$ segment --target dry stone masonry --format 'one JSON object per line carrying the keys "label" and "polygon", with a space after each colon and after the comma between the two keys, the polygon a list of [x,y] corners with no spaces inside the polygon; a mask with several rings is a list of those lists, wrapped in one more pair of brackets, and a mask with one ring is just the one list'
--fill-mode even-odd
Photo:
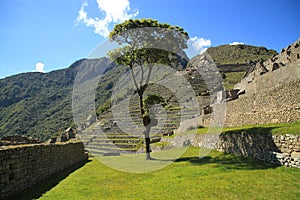
{"label": "dry stone masonry", "polygon": [[[213,104],[204,108],[201,115],[196,119],[200,125],[208,127],[212,124],[217,124],[217,127],[235,127],[247,125],[254,125],[276,123],[290,123],[300,120],[300,39],[293,44],[282,50],[280,54],[264,62],[259,62],[246,73],[243,80],[235,86],[234,91],[218,92],[216,100]],[[223,152],[252,157],[269,162],[281,165],[300,168],[300,136],[295,133],[297,135],[273,135],[270,133],[258,133],[253,130],[252,133],[248,133],[241,131],[223,133],[220,135],[209,134],[199,135],[179,135],[174,138],[163,138],[162,141],[169,142],[176,147],[180,147],[189,144],[199,147],[218,150]],[[220,105],[226,103],[226,113],[224,117],[217,113],[224,108]],[[184,132],[179,129],[175,133]]]}
{"label": "dry stone masonry", "polygon": [[174,138],[163,138],[162,141],[166,142],[170,142],[173,146],[178,147],[182,147],[188,144],[198,147],[213,149],[224,152],[244,156],[248,156],[271,163],[285,166],[290,167],[300,168],[300,136],[288,134],[284,135],[273,135],[266,133],[259,134],[236,132],[237,133],[230,132],[226,133],[223,133],[219,135],[213,134],[210,135],[206,134],[199,134],[193,135],[193,134],[178,136]]}
{"label": "dry stone masonry", "polygon": [[[243,80],[235,86],[234,92],[234,98],[227,99],[223,99],[211,105],[212,109],[212,113],[208,113],[202,112],[202,114],[199,118],[200,125],[207,126],[213,121],[213,113],[220,103],[226,103],[226,116],[224,122],[224,127],[233,127],[237,126],[273,123],[288,123],[298,121],[300,120],[300,47],[300,39],[293,44],[282,50],[280,54],[264,62],[257,63],[245,76]],[[218,95],[225,97],[228,95]]]}
{"label": "dry stone masonry", "polygon": [[26,189],[60,171],[87,159],[84,149],[84,146],[82,142],[67,142],[69,143],[46,144],[22,145],[11,147],[0,148],[0,199],[6,199],[17,193]]}

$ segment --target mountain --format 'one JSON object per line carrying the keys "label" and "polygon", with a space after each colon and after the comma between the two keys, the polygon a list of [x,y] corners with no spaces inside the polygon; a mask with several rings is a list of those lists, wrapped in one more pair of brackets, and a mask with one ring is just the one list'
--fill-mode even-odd
{"label": "mountain", "polygon": [[207,53],[209,53],[213,59],[216,64],[220,67],[220,66],[229,65],[227,66],[234,65],[239,65],[251,63],[255,63],[261,60],[266,60],[273,56],[277,55],[278,54],[275,50],[264,48],[266,47],[259,47],[248,45],[243,44],[240,44],[236,45],[223,45],[216,47],[212,47],[207,49]]}
{"label": "mountain", "polygon": [[17,134],[30,136],[45,140],[50,138],[52,134],[65,130],[73,124],[72,107],[72,95],[74,80],[80,67],[89,63],[95,65],[98,63],[105,65],[107,61],[106,59],[89,60],[83,59],[75,62],[68,68],[47,73],[31,72],[8,77],[0,80],[0,136]]}
{"label": "mountain", "polygon": [[236,45],[223,45],[216,47],[207,48],[207,52],[212,58],[216,64],[218,69],[222,73],[224,78],[223,82],[226,89],[232,89],[235,84],[239,82],[255,63],[266,60],[278,54],[275,50],[264,48],[266,47],[259,47],[243,44]]}
{"label": "mountain", "polygon": [[72,123],[71,104],[71,100],[70,96],[72,91],[73,81],[75,77],[77,69],[76,66],[82,61],[77,61],[67,69],[65,69],[43,74],[38,72],[21,74],[13,76],[0,80],[0,136],[16,134],[28,135],[42,139],[46,139],[53,133],[68,127]]}
{"label": "mountain", "polygon": [[[103,112],[108,109],[109,105],[108,99],[111,95],[113,86],[128,69],[125,67],[119,66],[109,62],[107,58],[102,58],[98,59],[82,59],[75,62],[68,68],[47,73],[43,73],[33,72],[20,74],[5,78],[0,80],[0,137],[7,135],[13,135],[17,134],[30,136],[45,140],[50,138],[53,134],[63,131],[74,124],[72,113],[72,96],[74,81],[78,70],[89,66],[90,68],[85,76],[92,80],[99,74],[99,69],[105,69],[97,87],[95,100],[96,110],[98,114]],[[239,76],[233,80],[234,83],[240,80],[242,76],[249,68],[251,63],[261,59],[265,60],[278,53],[273,50],[268,50],[263,47],[255,47],[247,45],[238,45],[234,46],[226,45],[209,48],[207,51],[213,58],[221,72],[224,73],[225,80],[237,76],[233,73],[239,73]],[[190,66],[197,61],[197,56],[187,64],[187,71]]]}

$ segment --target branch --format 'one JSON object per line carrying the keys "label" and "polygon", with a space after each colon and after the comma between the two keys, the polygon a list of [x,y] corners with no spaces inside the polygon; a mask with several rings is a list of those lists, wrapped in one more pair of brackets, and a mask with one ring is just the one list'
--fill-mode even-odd
{"label": "branch", "polygon": [[139,92],[139,88],[134,75],[133,68],[131,65],[130,68],[132,79],[134,83],[137,93],[140,95]]}
{"label": "branch", "polygon": [[151,74],[154,64],[152,63],[153,64],[149,64],[149,70],[146,81],[146,85],[148,85],[150,78]]}
{"label": "branch", "polygon": [[144,73],[144,69],[142,65],[140,65],[141,70],[142,74],[141,76],[140,87],[143,86]]}

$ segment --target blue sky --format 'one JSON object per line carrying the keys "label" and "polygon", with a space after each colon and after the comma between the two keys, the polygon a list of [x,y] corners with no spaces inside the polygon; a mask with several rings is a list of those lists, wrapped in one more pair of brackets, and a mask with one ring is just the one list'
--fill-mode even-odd
{"label": "blue sky", "polygon": [[0,0],[0,78],[24,72],[37,71],[50,71],[67,67],[77,60],[88,56],[91,51],[106,39],[107,33],[112,30],[114,24],[119,23],[126,18],[151,18],[174,25],[178,25],[182,27],[189,33],[195,48],[199,52],[210,46],[215,46],[237,42],[270,48],[278,51],[297,40],[300,36],[300,15],[299,10],[300,4],[298,0],[246,0],[242,1],[226,0]]}

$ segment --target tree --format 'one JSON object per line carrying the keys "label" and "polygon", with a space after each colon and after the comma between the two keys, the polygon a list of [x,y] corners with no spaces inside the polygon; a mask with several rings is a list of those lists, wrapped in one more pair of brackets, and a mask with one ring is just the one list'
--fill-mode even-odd
{"label": "tree", "polygon": [[[140,113],[143,122],[146,151],[146,159],[151,159],[150,154],[150,128],[156,124],[149,113],[149,106],[153,105],[153,103],[158,104],[164,104],[163,98],[158,95],[150,96],[144,99],[144,93],[148,86],[153,67],[157,64],[167,65],[175,68],[183,62],[184,53],[183,50],[187,48],[188,33],[182,28],[164,23],[159,23],[158,21],[151,19],[139,19],[131,20],[131,19],[115,26],[109,37],[110,40],[118,43],[121,47],[113,50],[108,53],[110,58],[118,64],[130,67],[132,79],[137,93],[139,97]],[[139,81],[136,79],[133,69],[134,67],[138,67],[141,73],[141,77]]]}

